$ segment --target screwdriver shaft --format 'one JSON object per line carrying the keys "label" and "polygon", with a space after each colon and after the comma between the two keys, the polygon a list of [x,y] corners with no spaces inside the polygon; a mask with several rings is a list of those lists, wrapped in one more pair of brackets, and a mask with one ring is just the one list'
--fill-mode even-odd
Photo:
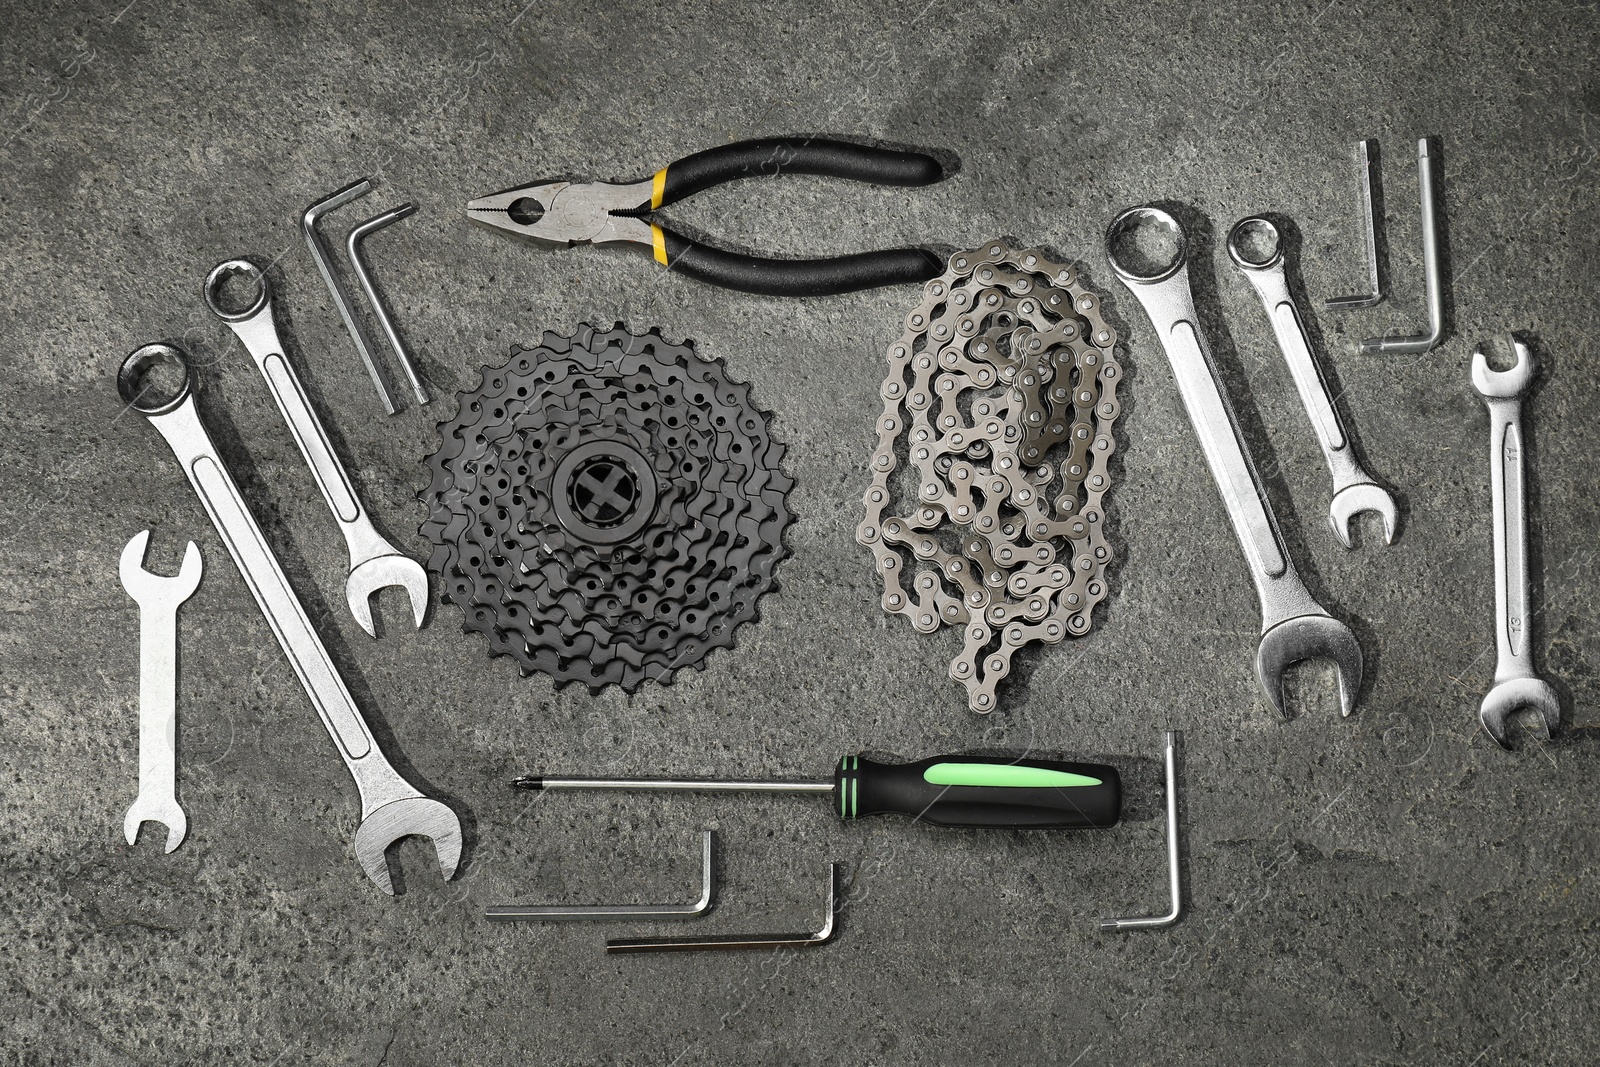
{"label": "screwdriver shaft", "polygon": [[515,780],[515,786],[531,789],[735,792],[831,794],[835,787],[833,781],[759,781],[679,779],[564,778],[548,777],[528,777]]}

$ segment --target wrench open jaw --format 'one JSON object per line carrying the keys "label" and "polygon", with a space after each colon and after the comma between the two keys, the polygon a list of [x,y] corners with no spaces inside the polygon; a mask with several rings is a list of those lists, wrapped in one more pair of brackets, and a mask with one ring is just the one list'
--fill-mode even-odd
{"label": "wrench open jaw", "polygon": [[[1179,222],[1166,211],[1151,205],[1124,210],[1107,228],[1106,249],[1112,270],[1141,304],[1162,343],[1191,422],[1221,496],[1258,593],[1262,620],[1256,660],[1257,677],[1268,699],[1281,715],[1284,711],[1282,677],[1289,664],[1313,658],[1332,659],[1339,671],[1342,714],[1349,716],[1359,695],[1363,671],[1362,653],[1353,632],[1322,608],[1297,575],[1225,393],[1194,305],[1187,267],[1187,239]],[[1173,247],[1156,264],[1138,247],[1137,230],[1164,231]],[[1298,319],[1282,323],[1298,331]],[[1301,369],[1315,375],[1315,366],[1308,363]],[[1288,300],[1269,299],[1270,308]]]}
{"label": "wrench open jaw", "polygon": [[[247,259],[231,259],[212,269],[203,286],[204,298],[214,314],[228,324],[258,366],[346,542],[351,562],[345,591],[353,617],[372,638],[377,636],[370,606],[371,594],[391,585],[404,588],[410,599],[416,626],[421,629],[427,612],[429,586],[426,572],[419,563],[404,556],[377,531],[285,352],[276,328],[270,284],[264,272]],[[230,307],[223,299],[223,284],[235,276],[245,278],[253,288],[253,299],[243,308]]]}
{"label": "wrench open jaw", "polygon": [[457,814],[441,801],[419,796],[398,798],[382,805],[364,816],[355,836],[354,847],[357,858],[371,880],[388,895],[395,895],[386,855],[388,848],[403,837],[415,835],[429,838],[433,844],[443,877],[447,882],[455,875],[462,849],[462,828]]}
{"label": "wrench open jaw", "polygon": [[1346,485],[1337,490],[1330,501],[1329,520],[1336,535],[1346,548],[1354,548],[1351,530],[1355,516],[1364,513],[1375,513],[1382,518],[1386,543],[1393,544],[1398,522],[1398,508],[1391,494],[1373,481]]}
{"label": "wrench open jaw", "polygon": [[1359,694],[1363,675],[1363,658],[1359,643],[1347,625],[1325,614],[1308,614],[1284,620],[1265,631],[1258,642],[1256,665],[1258,679],[1269,700],[1280,714],[1287,715],[1283,693],[1283,675],[1290,665],[1307,660],[1322,659],[1332,661],[1338,672],[1342,716],[1351,715]]}
{"label": "wrench open jaw", "polygon": [[360,562],[351,570],[346,583],[347,602],[353,617],[369,636],[377,636],[369,599],[383,588],[394,587],[404,588],[408,596],[416,627],[422,629],[429,605],[429,585],[426,570],[415,560],[397,553],[378,556]]}
{"label": "wrench open jaw", "polygon": [[1550,740],[1560,731],[1561,719],[1560,699],[1556,690],[1547,681],[1534,677],[1523,677],[1497,682],[1484,698],[1480,707],[1480,720],[1486,732],[1503,748],[1510,750],[1509,724],[1515,714],[1524,708],[1537,712],[1544,740]]}
{"label": "wrench open jaw", "polygon": [[1485,401],[1490,414],[1490,459],[1493,502],[1497,660],[1493,686],[1481,703],[1479,715],[1484,729],[1501,747],[1509,749],[1508,721],[1522,708],[1537,710],[1545,739],[1550,739],[1560,730],[1561,702],[1556,690],[1536,674],[1531,645],[1531,581],[1529,572],[1524,453],[1520,412],[1522,396],[1529,390],[1537,374],[1537,363],[1529,346],[1512,337],[1516,363],[1504,372],[1491,369],[1481,349],[1473,353],[1470,371],[1473,386]]}
{"label": "wrench open jaw", "polygon": [[188,542],[178,574],[170,577],[149,572],[143,565],[151,532],[147,529],[135,534],[125,546],[119,561],[120,578],[129,595],[139,604],[141,617],[140,744],[139,794],[126,813],[124,824],[125,841],[132,847],[144,822],[159,822],[168,829],[164,852],[170,854],[181,844],[187,833],[187,817],[176,798],[175,751],[176,733],[176,620],[178,609],[196,591],[203,573],[201,553],[193,541]]}
{"label": "wrench open jaw", "polygon": [[[459,818],[451,808],[422,794],[395,769],[382,750],[200,419],[193,395],[193,373],[182,351],[172,344],[156,343],[137,349],[122,363],[117,382],[120,395],[166,440],[213,523],[353,779],[360,795],[362,817],[354,843],[362,867],[379,888],[393,896],[394,888],[384,855],[388,846],[402,836],[421,834],[431,838],[446,879],[455,873],[463,842]],[[164,396],[150,396],[152,373],[161,367],[179,374],[179,386]]]}

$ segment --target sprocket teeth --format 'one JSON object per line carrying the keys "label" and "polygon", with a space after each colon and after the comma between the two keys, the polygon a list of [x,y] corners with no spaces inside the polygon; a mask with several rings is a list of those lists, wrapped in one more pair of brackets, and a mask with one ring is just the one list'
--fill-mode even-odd
{"label": "sprocket teeth", "polygon": [[[440,426],[440,447],[425,463],[435,477],[422,495],[431,506],[422,530],[437,546],[429,568],[462,577],[444,583],[467,617],[463,630],[484,636],[491,656],[510,656],[524,673],[548,673],[560,687],[577,681],[596,692],[615,684],[631,694],[649,679],[667,683],[684,665],[703,669],[706,656],[717,647],[732,647],[737,628],[757,617],[755,601],[775,586],[773,568],[790,553],[782,538],[791,517],[780,492],[793,484],[777,465],[785,450],[768,436],[769,415],[752,407],[748,383],[729,382],[722,361],[701,360],[689,345],[671,345],[657,328],[636,336],[619,323],[608,333],[582,323],[570,339],[547,333],[539,350],[515,346],[506,365],[481,371],[477,390],[463,392],[456,418]],[[629,493],[655,494],[638,530],[607,544],[605,521],[633,521]],[[604,459],[606,489],[578,491],[577,469],[592,453]],[[622,518],[562,513],[556,502],[576,512],[604,495]],[[620,469],[630,473],[629,489],[607,480]],[[655,481],[651,491],[638,488],[646,471]],[[646,628],[630,620],[659,620]]]}

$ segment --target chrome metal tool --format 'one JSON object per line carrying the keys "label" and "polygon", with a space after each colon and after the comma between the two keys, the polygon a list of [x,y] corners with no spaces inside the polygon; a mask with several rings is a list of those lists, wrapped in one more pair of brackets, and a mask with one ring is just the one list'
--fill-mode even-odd
{"label": "chrome metal tool", "polygon": [[1369,275],[1370,294],[1326,298],[1323,306],[1330,310],[1348,310],[1375,306],[1384,299],[1377,243],[1377,222],[1375,212],[1375,187],[1377,179],[1377,140],[1365,139],[1357,143],[1356,150],[1362,201],[1366,258]]}
{"label": "chrome metal tool", "polygon": [[[160,342],[136,349],[121,365],[116,384],[124,402],[147,419],[168,443],[217,530],[357,785],[361,803],[361,821],[354,838],[355,854],[369,877],[386,893],[394,894],[385,854],[389,846],[409,834],[431,838],[445,879],[453,877],[463,847],[460,820],[449,806],[423,795],[394,769],[384,755],[209,436],[193,399],[193,373],[181,349]],[[174,389],[157,391],[158,374],[175,375],[180,381]]]}
{"label": "chrome metal tool", "polygon": [[1423,137],[1418,143],[1418,173],[1428,325],[1428,330],[1421,334],[1366,338],[1361,341],[1361,350],[1368,353],[1389,354],[1420,354],[1431,350],[1442,341],[1444,326],[1444,286],[1440,234],[1429,140]]}
{"label": "chrome metal tool", "polygon": [[178,575],[168,577],[151,573],[143,565],[150,535],[148,528],[131,537],[121,554],[119,571],[123,586],[140,607],[140,702],[139,793],[124,819],[126,843],[133,845],[144,821],[161,822],[168,830],[165,853],[175,851],[186,835],[188,818],[176,799],[176,727],[177,611],[198,587],[203,569],[201,553],[193,541],[188,542]]}
{"label": "chrome metal tool", "polygon": [[1493,503],[1497,661],[1494,684],[1482,702],[1479,716],[1485,730],[1502,747],[1509,748],[1508,719],[1522,707],[1536,710],[1546,740],[1560,729],[1560,700],[1553,686],[1536,675],[1531,646],[1532,622],[1523,438],[1521,423],[1521,397],[1529,390],[1538,369],[1530,347],[1513,337],[1516,363],[1506,371],[1491,370],[1481,350],[1473,352],[1470,375],[1474,388],[1486,402],[1490,417],[1490,460]]}
{"label": "chrome metal tool", "polygon": [[[345,591],[350,612],[369,636],[377,637],[369,598],[385,587],[399,587],[406,591],[417,628],[423,625],[429,602],[428,575],[420,563],[402,554],[377,532],[282,346],[276,328],[270,286],[263,272],[246,259],[233,259],[218,265],[205,280],[204,297],[212,312],[227,323],[255,361],[346,541],[350,559]],[[252,303],[242,311],[229,310],[221,300],[221,285],[232,275],[241,275],[253,282],[257,293]]]}
{"label": "chrome metal tool", "polygon": [[667,951],[794,949],[816,948],[829,943],[837,935],[838,895],[842,864],[830,863],[829,887],[825,920],[821,928],[814,933],[703,936],[697,937],[611,939],[606,942],[606,953],[634,953]]}
{"label": "chrome metal tool", "polygon": [[1180,860],[1180,841],[1178,821],[1178,782],[1176,764],[1176,751],[1181,739],[1181,732],[1169,730],[1165,735],[1166,844],[1167,848],[1169,893],[1170,905],[1166,913],[1154,916],[1107,918],[1099,920],[1099,928],[1103,931],[1162,928],[1174,925],[1182,916],[1183,881]]}
{"label": "chrome metal tool", "polygon": [[690,904],[650,905],[604,905],[582,906],[556,905],[500,905],[487,907],[485,916],[489,921],[651,920],[699,918],[711,913],[715,900],[715,832],[707,829],[703,835],[701,892],[699,898]]}
{"label": "chrome metal tool", "polygon": [[349,334],[354,342],[387,414],[394,415],[397,410],[389,384],[375,356],[373,344],[359,318],[347,292],[333,267],[330,253],[316,226],[321,217],[370,192],[374,186],[370,178],[364,178],[339,189],[309,206],[301,217],[301,229],[315,263],[326,284]]}
{"label": "chrome metal tool", "polygon": [[[1363,658],[1359,644],[1347,625],[1331,617],[1310,594],[1295,571],[1220,382],[1195,309],[1188,277],[1186,236],[1175,217],[1154,206],[1141,206],[1120,213],[1107,229],[1106,248],[1112,269],[1144,308],[1162,343],[1182,397],[1253,577],[1263,614],[1256,656],[1257,677],[1272,706],[1284,713],[1283,676],[1289,664],[1308,659],[1328,658],[1337,666],[1342,714],[1349,715],[1355,706],[1362,680]],[[1122,244],[1144,223],[1167,230],[1176,242],[1169,261],[1157,268],[1135,263]]]}
{"label": "chrome metal tool", "polygon": [[409,202],[382,213],[361,223],[351,230],[347,238],[346,247],[352,270],[366,295],[372,310],[407,378],[419,404],[425,405],[431,402],[431,398],[415,367],[408,349],[399,335],[370,275],[370,270],[361,251],[362,244],[369,235],[415,212],[415,206]]}
{"label": "chrome metal tool", "polygon": [[[1356,513],[1373,512],[1382,518],[1387,543],[1393,543],[1399,511],[1388,491],[1374,481],[1362,465],[1313,354],[1304,322],[1287,284],[1284,245],[1276,226],[1267,218],[1256,216],[1238,221],[1228,233],[1227,246],[1231,260],[1256,291],[1265,308],[1274,333],[1323,452],[1333,479],[1334,490],[1329,509],[1329,522],[1344,547],[1353,548],[1350,527]],[[1270,242],[1270,252],[1253,245],[1255,241]]]}

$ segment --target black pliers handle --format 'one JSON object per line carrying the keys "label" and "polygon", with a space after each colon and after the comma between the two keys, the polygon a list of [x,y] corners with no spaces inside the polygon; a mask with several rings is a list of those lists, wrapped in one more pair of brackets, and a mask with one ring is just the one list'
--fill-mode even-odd
{"label": "black pliers handle", "polygon": [[888,249],[820,259],[771,259],[740,254],[693,242],[649,218],[655,210],[717,185],[744,178],[807,174],[896,186],[924,186],[944,178],[944,167],[929,155],[813,138],[771,138],[739,142],[696,153],[660,169],[650,178],[629,184],[551,182],[528,185],[471,201],[467,207],[471,219],[525,237],[562,244],[632,242],[651,249],[657,262],[687,276],[727,288],[764,295],[793,296],[831,295],[887,285],[924,282],[945,270],[944,258],[923,248]]}

